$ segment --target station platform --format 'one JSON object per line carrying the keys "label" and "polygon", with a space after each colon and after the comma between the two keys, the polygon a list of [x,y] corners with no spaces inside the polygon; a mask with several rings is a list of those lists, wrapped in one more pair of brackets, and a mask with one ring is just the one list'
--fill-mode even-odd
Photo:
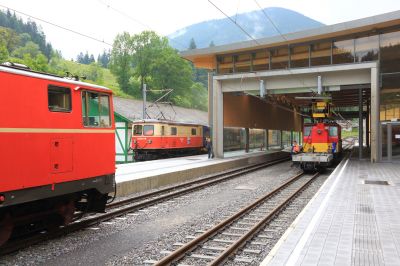
{"label": "station platform", "polygon": [[393,163],[380,163],[372,164],[367,160],[352,159],[343,160],[339,166],[330,176],[318,192],[303,210],[260,265],[400,265],[400,167]]}
{"label": "station platform", "polygon": [[247,165],[256,164],[289,156],[288,153],[277,151],[257,151],[255,150],[248,153],[241,151],[226,152],[225,158],[221,159],[214,158],[209,160],[207,155],[201,155],[149,161],[117,165],[116,175],[117,189],[117,196],[126,196],[130,194],[149,190],[176,183],[187,181],[205,175],[209,175],[217,172],[221,172]]}

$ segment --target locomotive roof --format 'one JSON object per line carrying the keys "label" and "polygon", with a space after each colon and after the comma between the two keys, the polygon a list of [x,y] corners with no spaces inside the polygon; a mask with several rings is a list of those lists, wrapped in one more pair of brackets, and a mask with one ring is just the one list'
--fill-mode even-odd
{"label": "locomotive roof", "polygon": [[197,126],[205,126],[207,125],[194,123],[183,122],[168,120],[149,119],[142,119],[140,120],[136,120],[131,123],[136,124],[147,124],[145,123],[154,124],[156,123],[161,124],[167,124],[180,125]]}
{"label": "locomotive roof", "polygon": [[36,78],[48,80],[77,85],[82,86],[104,90],[111,91],[109,88],[89,83],[80,81],[78,81],[63,77],[55,75],[48,73],[39,72],[28,69],[21,68],[19,67],[9,66],[0,64],[0,72],[4,72],[13,74],[26,76]]}
{"label": "locomotive roof", "polygon": [[340,126],[337,122],[333,121],[329,121],[331,122],[322,122],[308,123],[304,123],[304,126],[309,126],[317,124],[324,124],[329,125]]}

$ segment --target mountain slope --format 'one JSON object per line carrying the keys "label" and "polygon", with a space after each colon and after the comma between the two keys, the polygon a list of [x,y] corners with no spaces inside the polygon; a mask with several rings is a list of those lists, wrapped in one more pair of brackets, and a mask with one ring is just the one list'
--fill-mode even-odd
{"label": "mountain slope", "polygon": [[[192,37],[195,41],[197,48],[201,48],[208,47],[212,41],[215,45],[219,45],[248,40],[251,39],[227,18],[212,20],[194,24],[179,30],[168,36],[170,40],[170,44],[177,49],[182,50],[187,50]],[[291,10],[283,8],[273,7],[263,9],[274,23],[282,34],[304,30],[323,26],[324,24]],[[260,9],[252,12],[243,13],[233,17],[232,18],[253,37],[257,39],[260,38],[274,36],[279,34],[271,23],[266,17]]]}

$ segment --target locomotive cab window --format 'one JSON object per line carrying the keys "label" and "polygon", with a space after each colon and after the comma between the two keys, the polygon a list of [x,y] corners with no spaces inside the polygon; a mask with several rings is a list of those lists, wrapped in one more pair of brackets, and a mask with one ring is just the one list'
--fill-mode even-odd
{"label": "locomotive cab window", "polygon": [[304,134],[305,138],[306,136],[310,136],[311,134],[311,132],[312,126],[305,126],[304,129]]}
{"label": "locomotive cab window", "polygon": [[196,135],[196,130],[197,129],[193,128],[191,130],[191,135]]}
{"label": "locomotive cab window", "polygon": [[334,137],[338,136],[338,128],[336,127],[332,127],[332,125],[329,129],[329,136],[333,136]]}
{"label": "locomotive cab window", "polygon": [[177,135],[177,128],[175,127],[171,127],[171,135]]}
{"label": "locomotive cab window", "polygon": [[109,100],[109,96],[107,95],[95,92],[83,91],[82,94],[82,112],[83,122],[84,126],[91,127],[98,127],[105,128],[111,126],[110,105]]}
{"label": "locomotive cab window", "polygon": [[144,135],[145,136],[153,136],[154,134],[154,125],[144,125],[143,129]]}
{"label": "locomotive cab window", "polygon": [[49,111],[54,112],[71,112],[72,108],[71,101],[71,91],[69,88],[61,87],[51,85],[49,86],[48,87],[48,107]]}
{"label": "locomotive cab window", "polygon": [[137,136],[143,135],[142,134],[142,130],[143,126],[141,125],[134,125],[134,129],[133,132],[134,130],[134,135]]}

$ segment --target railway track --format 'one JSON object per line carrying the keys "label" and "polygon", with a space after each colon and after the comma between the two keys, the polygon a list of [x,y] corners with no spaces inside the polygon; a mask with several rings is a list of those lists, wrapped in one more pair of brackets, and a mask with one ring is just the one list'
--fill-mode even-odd
{"label": "railway track", "polygon": [[274,161],[248,166],[217,174],[204,178],[188,182],[175,186],[163,189],[111,203],[106,208],[107,212],[103,214],[98,214],[93,216],[89,216],[53,231],[43,231],[26,238],[12,240],[7,244],[0,248],[0,256],[15,252],[22,249],[44,241],[57,238],[88,227],[93,226],[120,216],[146,208],[154,205],[216,184],[238,177],[244,174],[259,170],[266,167],[281,163],[288,160],[288,158],[283,158]]}
{"label": "railway track", "polygon": [[260,232],[266,225],[271,223],[283,209],[287,207],[306,187],[318,177],[318,173],[307,177],[303,172],[293,177],[277,188],[242,209],[206,231],[195,237],[189,242],[181,245],[178,249],[158,261],[146,261],[147,264],[153,264],[157,266],[166,265],[220,265],[224,263],[229,259],[234,259],[233,263],[252,263],[253,260],[247,256],[237,256],[237,254],[258,254],[262,251],[250,247],[253,245],[261,245],[263,244],[251,239],[269,237]]}

